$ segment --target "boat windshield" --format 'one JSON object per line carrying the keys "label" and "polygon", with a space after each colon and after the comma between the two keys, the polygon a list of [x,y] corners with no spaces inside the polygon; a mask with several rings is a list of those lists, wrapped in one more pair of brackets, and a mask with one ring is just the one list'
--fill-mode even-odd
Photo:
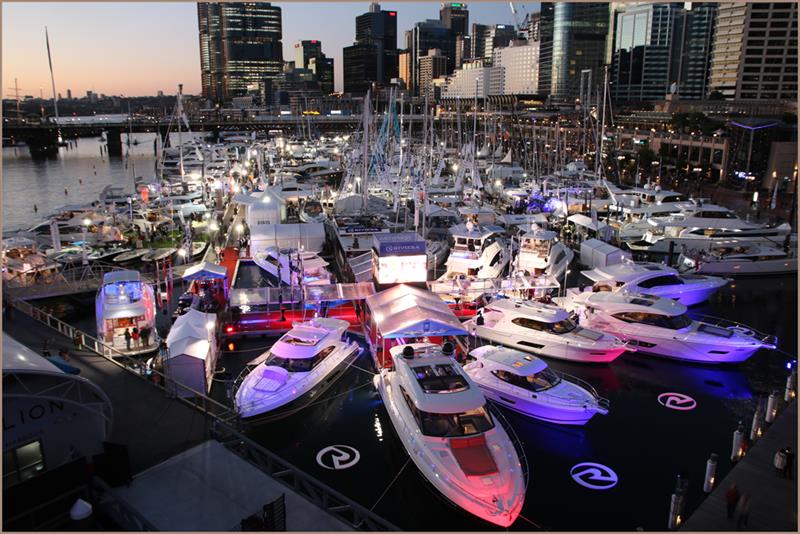
{"label": "boat windshield", "polygon": [[318,340],[316,339],[303,339],[286,334],[280,341],[291,345],[304,346],[313,346],[317,344]]}
{"label": "boat windshield", "polygon": [[561,379],[555,372],[548,368],[546,368],[541,371],[532,375],[526,376],[520,376],[509,371],[501,370],[493,371],[493,374],[499,379],[512,385],[534,392],[540,392],[551,388],[560,383]]}
{"label": "boat windshield", "polygon": [[131,281],[128,282],[109,284],[105,286],[103,290],[106,303],[111,304],[124,304],[138,302],[142,297],[142,287],[141,282]]}
{"label": "boat windshield", "polygon": [[280,367],[291,373],[296,373],[309,372],[334,351],[336,346],[329,346],[324,349],[311,358],[285,358],[275,355],[268,359],[266,364],[270,366]]}
{"label": "boat windshield", "polygon": [[614,317],[623,321],[630,323],[637,323],[675,330],[686,328],[692,324],[692,320],[684,314],[673,316],[669,316],[643,312],[623,312],[614,314]]}
{"label": "boat windshield", "polygon": [[420,411],[421,426],[422,434],[437,437],[458,437],[471,435],[485,432],[494,428],[494,423],[484,408],[482,407],[457,414],[439,414]]}
{"label": "boat windshield", "polygon": [[512,323],[528,329],[552,333],[559,335],[568,333],[574,330],[577,326],[572,320],[566,319],[552,323],[530,319],[522,317],[512,319]]}

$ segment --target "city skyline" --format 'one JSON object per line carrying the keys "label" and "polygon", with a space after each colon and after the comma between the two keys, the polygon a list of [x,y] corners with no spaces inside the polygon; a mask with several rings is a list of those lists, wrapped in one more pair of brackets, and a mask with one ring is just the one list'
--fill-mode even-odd
{"label": "city skyline", "polygon": [[[3,97],[9,97],[17,77],[21,95],[52,97],[52,93],[43,30],[48,26],[56,89],[64,98],[68,88],[74,97],[85,96],[87,89],[99,93],[131,96],[154,95],[160,90],[173,95],[181,82],[187,94],[199,94],[201,90],[197,8],[195,3],[121,3],[111,4],[77,2],[73,3],[6,3],[3,7]],[[342,49],[353,44],[355,17],[367,11],[370,2],[327,3],[317,2],[273,2],[282,9],[284,61],[294,60],[294,45],[297,41],[312,39],[321,40],[324,54],[335,59],[335,90],[342,91]],[[402,48],[404,32],[420,21],[439,18],[440,2],[384,2],[381,8],[398,12],[398,46]],[[468,4],[471,20],[485,24],[514,24],[514,19],[507,2],[473,2]],[[319,14],[321,8],[334,7],[326,12],[325,24],[314,27],[304,26],[304,21]],[[516,4],[521,20],[526,12],[538,11],[539,3]],[[82,31],[68,31],[79,27]]]}

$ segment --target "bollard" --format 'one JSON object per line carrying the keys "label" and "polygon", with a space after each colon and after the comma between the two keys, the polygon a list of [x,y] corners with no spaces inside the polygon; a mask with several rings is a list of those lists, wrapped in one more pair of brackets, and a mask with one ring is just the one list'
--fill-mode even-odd
{"label": "bollard", "polygon": [[738,426],[733,435],[732,449],[731,454],[731,462],[736,463],[742,457],[743,453],[744,429],[743,425],[741,421],[739,421]]}
{"label": "bollard", "polygon": [[754,413],[753,419],[751,427],[750,438],[751,442],[761,437],[762,433],[762,421],[763,417],[762,412],[762,404],[760,400]]}
{"label": "bollard", "polygon": [[787,378],[784,395],[784,401],[788,403],[796,396],[796,391],[794,386],[797,376],[796,371],[793,371]]}
{"label": "bollard", "polygon": [[704,493],[710,493],[713,489],[715,481],[715,477],[716,473],[718,456],[716,453],[712,453],[707,461],[703,489]]}
{"label": "bollard", "polygon": [[674,530],[681,526],[683,518],[682,516],[683,512],[687,482],[681,475],[678,474],[675,491],[671,496],[670,509],[668,523],[668,530]]}
{"label": "bollard", "polygon": [[778,392],[774,391],[769,395],[765,417],[765,421],[768,423],[772,423],[777,415],[777,410]]}

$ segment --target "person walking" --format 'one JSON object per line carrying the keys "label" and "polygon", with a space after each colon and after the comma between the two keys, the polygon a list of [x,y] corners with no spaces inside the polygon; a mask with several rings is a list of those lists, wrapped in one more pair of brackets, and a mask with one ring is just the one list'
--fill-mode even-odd
{"label": "person walking", "polygon": [[783,451],[785,456],[785,462],[783,472],[783,477],[792,480],[793,461],[795,456],[791,448],[787,446]]}
{"label": "person walking", "polygon": [[728,520],[733,519],[735,510],[740,496],[736,484],[732,483],[725,495],[726,500],[727,514]]}
{"label": "person walking", "polygon": [[124,332],[124,336],[126,344],[126,348],[129,352],[131,348],[131,343],[132,335],[129,329],[127,327]]}
{"label": "person walking", "polygon": [[739,499],[736,509],[737,517],[737,529],[741,530],[747,527],[749,518],[749,514],[751,501],[749,493],[743,493]]}
{"label": "person walking", "polygon": [[781,449],[775,453],[773,460],[773,464],[775,469],[775,475],[781,477],[785,477],[784,472],[786,465],[786,458],[785,449]]}

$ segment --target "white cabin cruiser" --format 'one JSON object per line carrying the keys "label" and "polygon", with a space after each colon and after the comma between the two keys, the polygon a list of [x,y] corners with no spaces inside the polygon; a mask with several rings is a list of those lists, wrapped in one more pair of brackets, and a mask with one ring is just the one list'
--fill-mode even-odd
{"label": "white cabin cruiser", "polygon": [[452,344],[446,343],[444,347],[426,343],[395,346],[389,350],[394,364],[391,369],[384,368],[374,381],[397,433],[410,457],[427,480],[446,498],[461,508],[487,521],[508,528],[517,518],[523,505],[526,489],[526,481],[519,457],[506,431],[486,408],[486,400],[478,387],[452,357]]}
{"label": "white cabin cruiser", "polygon": [[[96,296],[96,318],[98,338],[118,351],[128,355],[149,353],[158,349],[159,341],[156,325],[156,304],[153,288],[142,280],[139,271],[125,270],[106,273],[103,278],[103,283]],[[127,342],[125,332],[132,334],[135,327],[139,332],[148,327],[153,335],[146,341],[140,335],[140,340]]]}
{"label": "white cabin cruiser", "polygon": [[476,227],[471,223],[454,226],[450,229],[454,242],[446,263],[447,271],[439,280],[445,281],[464,276],[468,279],[476,279],[497,278],[501,276],[509,262],[509,252],[502,239],[493,231],[483,227]]}
{"label": "white cabin cruiser", "polygon": [[331,273],[327,270],[328,262],[312,252],[286,248],[280,249],[271,246],[254,254],[253,259],[258,266],[287,285],[321,285],[331,283]]}
{"label": "white cabin cruiser", "polygon": [[642,293],[676,300],[682,304],[689,306],[706,301],[713,294],[728,283],[728,279],[711,276],[679,274],[676,269],[657,263],[636,263],[624,260],[622,263],[600,267],[582,272],[582,274],[595,283],[595,288],[634,293]]}
{"label": "white cabin cruiser", "polygon": [[768,275],[791,274],[797,272],[798,261],[796,248],[786,250],[774,246],[754,245],[745,246],[725,246],[717,247],[711,250],[688,255],[681,254],[678,259],[678,267],[681,272],[689,272],[719,275]]}
{"label": "white cabin cruiser", "polygon": [[248,364],[250,370],[235,393],[236,409],[242,418],[254,417],[280,408],[283,416],[315,400],[336,381],[355,360],[361,349],[356,342],[347,342],[344,338],[350,323],[341,319],[316,318],[307,322],[295,323],[290,331],[282,336],[270,349]]}
{"label": "white cabin cruiser", "polygon": [[464,323],[464,327],[484,339],[541,356],[588,363],[607,363],[612,361],[629,348],[615,336],[581,326],[571,319],[569,313],[564,309],[554,305],[531,300],[511,299],[497,299],[479,311],[477,315]]}
{"label": "white cabin cruiser", "polygon": [[609,402],[599,396],[591,385],[575,377],[553,371],[544,360],[517,350],[493,346],[482,346],[470,352],[470,356],[477,360],[464,366],[465,371],[479,386],[487,398],[500,405],[528,416],[557,424],[574,425],[584,425],[596,414],[607,415]]}
{"label": "white cabin cruiser", "polygon": [[574,252],[562,243],[558,241],[556,232],[536,229],[524,234],[520,239],[520,245],[517,260],[517,269],[533,276],[544,274],[558,279],[562,279],[574,256]]}
{"label": "white cabin cruiser", "polygon": [[778,343],[776,337],[763,335],[748,327],[736,323],[713,319],[713,323],[695,320],[686,315],[687,307],[677,301],[652,296],[613,292],[585,292],[563,298],[565,307],[578,313],[581,324],[610,333],[637,347],[638,351],[671,358],[702,363],[742,363],[761,348],[774,349]]}

